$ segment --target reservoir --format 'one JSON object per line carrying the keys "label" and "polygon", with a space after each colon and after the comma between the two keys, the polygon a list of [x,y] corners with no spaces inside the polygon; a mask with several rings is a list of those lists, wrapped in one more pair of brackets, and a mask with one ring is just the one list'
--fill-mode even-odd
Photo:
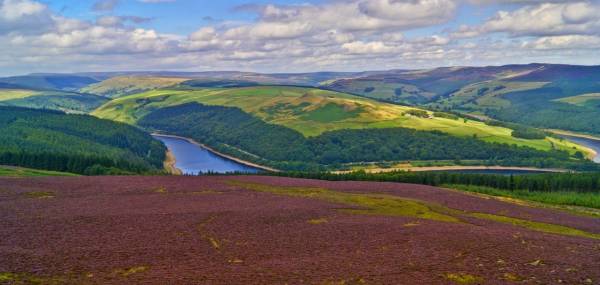
{"label": "reservoir", "polygon": [[596,156],[594,157],[593,161],[597,163],[600,163],[600,140],[597,140],[588,138],[572,136],[564,135],[560,135],[560,137],[562,137],[568,140],[587,147],[592,149],[596,152]]}
{"label": "reservoir", "polygon": [[163,142],[176,158],[175,167],[181,170],[183,174],[194,175],[201,173],[211,172],[220,173],[239,172],[256,173],[260,171],[259,169],[245,165],[229,159],[220,156],[213,153],[199,145],[194,144],[184,139],[157,135],[153,135],[153,137]]}

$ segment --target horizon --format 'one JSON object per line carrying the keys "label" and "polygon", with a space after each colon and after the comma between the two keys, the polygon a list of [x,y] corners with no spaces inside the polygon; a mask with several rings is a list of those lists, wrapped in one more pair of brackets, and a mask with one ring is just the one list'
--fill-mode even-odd
{"label": "horizon", "polygon": [[86,1],[62,0],[0,0],[0,47],[5,51],[0,57],[0,77],[39,73],[121,72],[149,71],[198,72],[229,70],[260,73],[354,72],[402,69],[415,70],[460,66],[469,67],[497,66],[535,62],[576,65],[600,65],[600,2],[596,0],[415,0],[407,1],[385,0],[352,0],[348,1],[326,0],[235,0],[199,3],[191,0],[108,0]]}
{"label": "horizon", "polygon": [[212,70],[192,71],[170,70],[136,70],[108,71],[92,71],[70,72],[37,72],[4,76],[0,77],[1,78],[26,76],[45,75],[68,75],[91,74],[108,74],[123,73],[124,76],[131,75],[137,75],[134,73],[154,73],[158,74],[163,73],[178,73],[183,74],[206,73],[248,73],[274,75],[287,74],[303,74],[326,73],[358,73],[379,72],[402,71],[413,71],[432,70],[448,68],[487,68],[511,66],[549,65],[560,66],[596,67],[600,67],[600,64],[592,64],[588,65],[582,64],[570,64],[552,63],[530,62],[532,63],[494,65],[486,65],[478,66],[474,65],[468,66],[442,66],[418,69],[410,69],[396,68],[375,70],[377,69],[367,70],[341,71],[331,70],[319,70],[307,72],[261,72],[246,70]]}

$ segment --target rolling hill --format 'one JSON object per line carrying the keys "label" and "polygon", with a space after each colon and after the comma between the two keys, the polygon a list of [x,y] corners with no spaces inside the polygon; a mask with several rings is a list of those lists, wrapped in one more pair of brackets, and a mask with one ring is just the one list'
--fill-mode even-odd
{"label": "rolling hill", "polygon": [[236,107],[269,123],[283,126],[297,131],[308,137],[319,135],[327,131],[347,129],[361,129],[402,127],[430,131],[436,130],[447,134],[465,137],[476,137],[484,141],[514,144],[532,147],[543,150],[550,150],[553,145],[559,149],[572,150],[575,145],[550,138],[539,140],[525,140],[512,137],[510,129],[488,125],[482,122],[453,118],[438,117],[432,112],[428,111],[425,116],[410,114],[418,108],[385,103],[342,93],[312,88],[273,86],[257,86],[240,88],[184,90],[157,90],[114,99],[91,113],[99,117],[134,124],[141,118],[152,111],[160,108],[194,102],[210,105]]}
{"label": "rolling hill", "polygon": [[115,174],[157,172],[161,171],[163,161],[165,157],[165,149],[163,145],[144,132],[128,125],[100,119],[86,115],[71,115],[56,111],[30,109],[14,107],[0,107],[0,146],[0,164],[83,174]]}
{"label": "rolling hill", "polygon": [[25,89],[44,90],[58,90],[75,91],[88,85],[98,82],[99,80],[93,77],[73,74],[32,74],[28,75],[0,78],[0,83],[10,84],[15,86],[19,86]]}
{"label": "rolling hill", "polygon": [[600,111],[596,94],[600,92],[600,66],[584,66],[540,64],[482,67],[458,67],[411,71],[390,71],[330,81],[323,85],[324,88],[402,104],[425,105],[431,108],[449,111],[455,111],[491,117],[496,119],[524,124],[542,128],[562,129],[585,133],[600,134]]}
{"label": "rolling hill", "polygon": [[109,100],[100,96],[66,91],[54,90],[15,89],[9,88],[0,88],[0,106],[14,106],[41,109],[46,109],[59,110],[67,112],[82,113],[88,113]]}
{"label": "rolling hill", "polygon": [[174,77],[142,76],[118,76],[96,83],[92,84],[80,89],[80,92],[93,94],[111,98],[115,98],[137,93],[145,92],[145,91],[172,86],[180,83],[189,79],[190,78]]}
{"label": "rolling hill", "polygon": [[155,90],[114,99],[91,113],[97,117],[139,125],[145,128],[194,138],[223,152],[255,162],[281,169],[313,169],[323,167],[340,168],[339,164],[369,162],[421,160],[473,160],[512,165],[558,166],[558,161],[572,162],[569,156],[579,153],[588,153],[588,149],[566,141],[543,135],[537,139],[524,139],[513,136],[514,130],[501,125],[493,125],[444,113],[425,111],[417,108],[386,103],[347,94],[314,88],[279,86],[254,86],[235,88],[180,88]]}

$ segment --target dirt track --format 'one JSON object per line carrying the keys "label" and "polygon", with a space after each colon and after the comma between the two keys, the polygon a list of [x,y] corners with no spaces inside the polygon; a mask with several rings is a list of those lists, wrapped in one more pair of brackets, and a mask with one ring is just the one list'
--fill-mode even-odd
{"label": "dirt track", "polygon": [[[0,179],[0,284],[26,284],[37,280],[44,284],[354,284],[480,284],[560,284],[600,284],[600,238],[547,233],[521,226],[476,217],[471,213],[488,214],[567,227],[594,236],[600,234],[600,219],[537,208],[530,208],[426,186],[388,183],[354,182],[337,182],[249,176],[245,177],[78,177],[74,178]],[[459,220],[454,222],[411,216],[424,215],[422,208],[412,214],[383,207],[371,212],[361,212],[361,207],[319,198],[339,195],[371,203],[378,200],[397,203],[415,203],[439,210],[436,215]],[[299,198],[291,195],[296,187],[315,192]],[[380,214],[389,211],[402,214]],[[397,202],[394,197],[405,199]]]}

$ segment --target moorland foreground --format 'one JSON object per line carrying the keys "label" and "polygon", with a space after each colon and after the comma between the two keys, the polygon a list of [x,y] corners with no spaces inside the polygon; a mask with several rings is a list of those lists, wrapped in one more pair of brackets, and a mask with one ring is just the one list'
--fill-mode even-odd
{"label": "moorland foreground", "polygon": [[0,279],[0,283],[15,284],[338,284],[500,284],[516,282],[526,284],[597,284],[600,280],[600,220],[596,217],[532,206],[438,188],[411,184],[364,182],[332,182],[259,176],[140,177],[72,177],[0,178]]}

